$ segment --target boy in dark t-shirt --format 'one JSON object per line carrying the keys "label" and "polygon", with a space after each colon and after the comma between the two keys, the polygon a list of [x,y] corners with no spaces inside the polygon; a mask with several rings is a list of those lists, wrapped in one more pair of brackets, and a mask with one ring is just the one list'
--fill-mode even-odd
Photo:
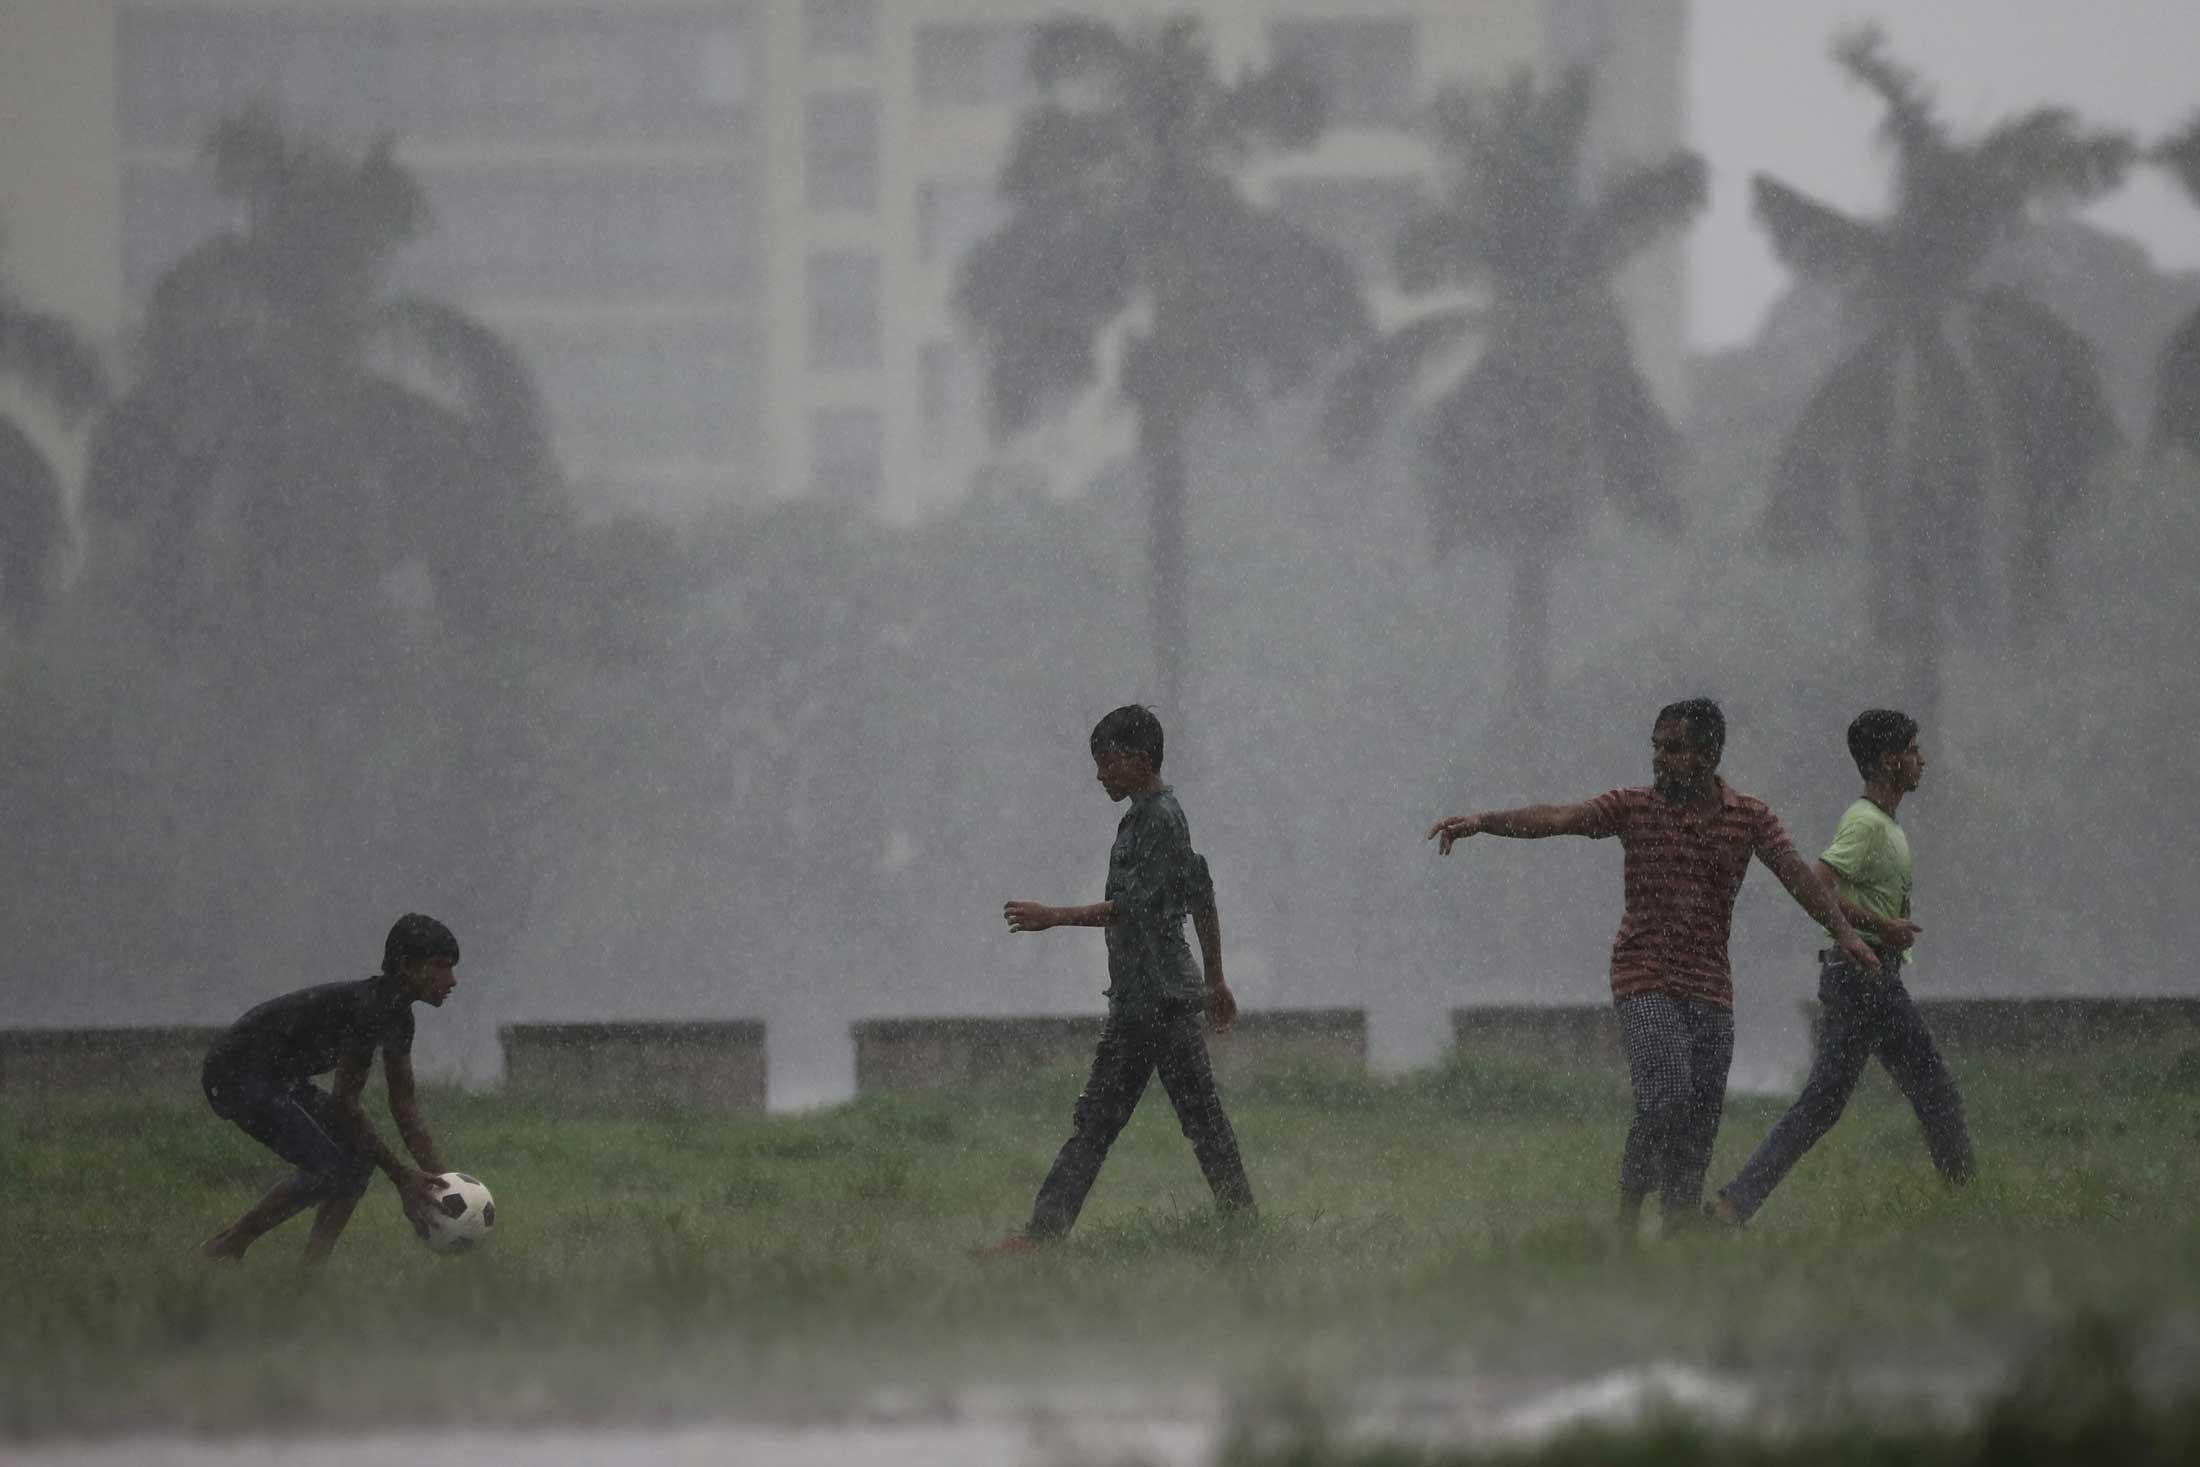
{"label": "boy in dark t-shirt", "polygon": [[[1150,1077],[1157,1071],[1210,1188],[1225,1212],[1250,1212],[1255,1207],[1236,1139],[1217,1093],[1201,1024],[1203,1014],[1219,1033],[1234,1023],[1238,1009],[1223,974],[1219,920],[1207,863],[1192,849],[1186,818],[1172,791],[1159,778],[1165,736],[1152,710],[1134,705],[1113,710],[1093,729],[1090,744],[1098,780],[1111,800],[1130,800],[1111,853],[1103,902],[1083,907],[1054,907],[1027,901],[1006,902],[1003,913],[1012,932],[1039,931],[1058,926],[1099,926],[1105,930],[1110,979],[1107,1015],[1090,1075],[1075,1109],[1072,1132],[1040,1188],[1028,1226],[989,1251],[1022,1253],[1069,1232],[1113,1142],[1129,1119]],[[1185,942],[1181,923],[1190,914],[1200,937],[1204,975]]]}
{"label": "boy in dark t-shirt", "polygon": [[1708,698],[1666,705],[1657,715],[1652,736],[1653,786],[1614,790],[1588,801],[1450,817],[1428,830],[1445,855],[1456,841],[1480,834],[1529,839],[1566,835],[1619,839],[1623,853],[1624,910],[1611,957],[1610,980],[1636,1101],[1621,1166],[1621,1216],[1631,1225],[1649,1193],[1657,1192],[1666,1224],[1696,1221],[1723,1105],[1733,1045],[1733,990],[1728,947],[1734,903],[1752,857],[1764,863],[1803,909],[1831,933],[1842,952],[1874,973],[1878,963],[1762,801],[1733,790],[1717,774],[1725,733],[1724,713]]}
{"label": "boy in dark t-shirt", "polygon": [[[406,1217],[421,1229],[445,1168],[418,1110],[411,1060],[415,1001],[440,1007],[456,986],[457,941],[446,926],[422,914],[405,914],[386,938],[382,973],[370,978],[315,986],[268,1000],[245,1013],[213,1044],[202,1069],[202,1087],[216,1115],[228,1120],[298,1169],[201,1248],[208,1259],[239,1260],[256,1239],[309,1206],[319,1209],[305,1249],[308,1262],[320,1261],[333,1249],[377,1166],[396,1185]],[[382,1053],[391,1114],[419,1170],[404,1166],[375,1133],[359,1101],[377,1049]],[[312,1084],[312,1076],[334,1071],[332,1092]]]}

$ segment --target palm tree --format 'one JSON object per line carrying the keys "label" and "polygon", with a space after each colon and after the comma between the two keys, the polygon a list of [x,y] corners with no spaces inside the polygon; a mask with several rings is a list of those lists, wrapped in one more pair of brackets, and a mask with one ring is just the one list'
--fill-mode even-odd
{"label": "palm tree", "polygon": [[[1332,446],[1347,453],[1367,446],[1387,410],[1430,378],[1449,383],[1420,413],[1418,466],[1432,507],[1439,556],[1470,540],[1502,545],[1511,551],[1511,704],[1532,717],[1547,702],[1548,612],[1554,563],[1598,494],[1656,530],[1671,532],[1681,519],[1672,486],[1679,459],[1678,438],[1637,369],[1612,279],[1629,258],[1700,209],[1705,195],[1703,164],[1690,153],[1627,169],[1591,193],[1582,180],[1582,149],[1593,100],[1588,74],[1577,68],[1547,90],[1525,74],[1492,91],[1448,88],[1435,104],[1435,126],[1447,175],[1442,194],[1408,223],[1394,250],[1399,282],[1409,295],[1468,292],[1481,303],[1435,306],[1366,348],[1333,383],[1324,425]],[[1470,366],[1460,360],[1469,343],[1480,343]]]}
{"label": "palm tree", "polygon": [[[36,620],[45,607],[55,564],[68,539],[63,489],[56,468],[24,427],[0,413],[0,617],[20,629]],[[93,349],[69,323],[58,316],[29,308],[0,278],[0,374],[12,375],[33,398],[52,408],[65,427],[73,427],[106,397],[106,376]]]}
{"label": "palm tree", "polygon": [[2052,615],[2054,542],[2117,432],[2087,341],[2058,317],[2013,289],[1977,280],[1994,247],[2020,228],[2035,203],[2093,197],[2118,183],[2133,154],[2123,135],[2083,130],[2067,110],[2041,107],[1994,126],[1973,142],[1955,141],[1913,74],[1887,57],[1879,31],[1867,27],[1838,39],[1833,55],[1887,110],[1881,133],[1895,154],[1896,188],[1892,212],[1877,222],[1851,218],[1768,176],[1753,179],[1755,209],[1782,260],[1799,274],[1845,290],[1852,340],[1801,411],[1777,462],[1767,527],[1780,546],[1799,547],[1836,539],[1837,500],[1846,493],[1861,499],[1871,568],[1874,629],[1882,642],[1901,651],[1910,711],[1929,722],[1937,708],[1944,619],[1951,614],[1980,623],[1989,605],[1991,501],[2000,490],[2012,525],[1999,565],[2014,626],[2027,635]]}
{"label": "palm tree", "polygon": [[[2153,440],[2158,449],[2175,446],[2200,459],[2200,311],[2195,311],[2171,335],[2160,361],[2158,395],[2153,424]],[[2153,157],[2172,171],[2195,201],[2200,204],[2200,117],[2196,117],[2184,132],[2155,148]]]}
{"label": "palm tree", "polygon": [[[237,204],[237,224],[194,247],[154,285],[139,335],[137,376],[95,431],[84,490],[101,591],[125,599],[179,668],[201,724],[181,735],[198,774],[192,796],[225,860],[283,860],[314,832],[347,827],[394,862],[428,859],[449,876],[449,912],[495,951],[527,910],[531,873],[515,860],[549,801],[538,700],[548,616],[574,562],[570,521],[529,374],[506,342],[454,306],[394,286],[396,259],[429,225],[424,193],[385,137],[359,150],[287,132],[270,113],[251,110],[217,124],[204,147],[218,189]],[[338,911],[349,873],[333,865],[293,876],[286,899],[298,913]],[[369,744],[409,769],[406,798],[392,806],[351,762]],[[433,848],[420,841],[421,810],[435,812]]]}
{"label": "palm tree", "polygon": [[1305,381],[1327,350],[1364,329],[1364,309],[1347,262],[1327,246],[1242,197],[1231,171],[1261,151],[1304,147],[1318,135],[1323,118],[1318,86],[1294,67],[1280,67],[1226,84],[1217,75],[1195,20],[1181,17],[1129,34],[1097,21],[1060,19],[1037,28],[1028,63],[1042,100],[1027,112],[997,186],[1011,212],[1001,229],[972,249],[960,273],[955,302],[988,354],[989,398],[996,431],[1014,433],[1063,396],[1088,388],[1100,374],[1103,345],[1118,328],[1123,337],[1116,387],[1134,410],[1148,491],[1153,624],[1162,703],[1179,707],[1186,649],[1185,452],[1188,425],[1207,402],[1244,403],[1255,391],[1285,391]]}
{"label": "palm tree", "polygon": [[476,628],[505,605],[515,577],[563,523],[537,397],[521,361],[497,335],[446,303],[388,288],[393,257],[427,227],[424,195],[383,138],[356,158],[322,141],[289,137],[271,115],[254,110],[219,123],[205,145],[218,188],[241,205],[241,225],[199,244],[156,283],[142,329],[140,375],[98,426],[87,476],[86,509],[102,530],[134,532],[138,548],[128,572],[165,627],[229,632],[258,642],[261,658],[353,624],[384,574],[415,557],[429,569],[439,610],[456,625]]}

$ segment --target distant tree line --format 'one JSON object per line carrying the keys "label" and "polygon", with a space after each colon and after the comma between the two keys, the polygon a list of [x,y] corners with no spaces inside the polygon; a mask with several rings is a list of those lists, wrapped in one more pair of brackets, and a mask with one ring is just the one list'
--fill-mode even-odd
{"label": "distant tree line", "polygon": [[[118,373],[74,329],[0,285],[0,365],[85,448],[79,505],[24,425],[0,415],[0,587],[11,817],[21,831],[7,920],[28,933],[40,912],[119,912],[101,962],[146,997],[165,963],[207,964],[254,932],[295,953],[371,892],[455,889],[452,919],[515,953],[553,909],[563,958],[616,967],[619,945],[677,924],[689,968],[794,966],[818,924],[859,964],[924,943],[974,966],[933,856],[989,850],[1006,873],[1081,873],[1035,834],[1001,838],[1003,815],[1060,799],[1055,739],[1098,688],[1154,684],[1173,706],[1191,681],[1200,573],[1243,603],[1210,616],[1236,650],[1201,667],[1204,706],[1251,708],[1249,639],[1293,615],[1291,527],[1387,514],[1368,488],[1388,454],[1411,467],[1423,548],[1503,575],[1504,666],[1487,690],[1526,727],[1580,708],[1553,670],[1552,598],[1605,504],[1635,533],[1678,536],[1691,501],[1687,446],[1641,376],[1613,284],[1622,266],[1702,206],[1705,168],[1686,154],[1584,176],[1594,92],[1586,73],[1441,90],[1428,112],[1440,174],[1395,243],[1392,282],[1419,312],[1382,332],[1347,261],[1246,192],[1245,166],[1321,136],[1321,92],[1289,63],[1226,80],[1189,19],[1143,26],[1065,20],[1040,27],[1030,58],[1038,90],[999,181],[1008,217],[964,262],[955,300],[987,357],[994,424],[1011,435],[1088,391],[1116,393],[1136,420],[1143,547],[1117,543],[1129,484],[1069,504],[993,491],[911,531],[804,504],[689,526],[576,515],[525,360],[462,308],[395,288],[394,262],[431,225],[420,188],[386,139],[355,153],[250,112],[214,129],[205,157],[243,222],[193,249],[155,284]],[[1873,31],[1842,38],[1835,60],[1882,102],[1898,188],[1885,219],[1854,220],[1773,178],[1754,179],[1756,214],[1790,268],[1841,293],[1843,346],[1760,465],[1768,549],[1824,553],[1861,521],[1895,534],[1855,546],[1868,622],[1915,712],[1932,721],[1953,631],[2038,640],[2055,617],[2057,549],[2116,444],[2116,425],[2085,335],[1987,265],[2041,202],[2095,198],[2148,161],[2200,196],[2200,123],[2149,148],[2043,108],[1959,139]],[[1370,584],[1343,620],[1347,691],[1285,667],[1289,715],[1473,675],[1457,649],[1426,650],[1466,613],[1367,560],[1346,566]],[[2176,328],[2158,367],[2153,443],[2200,459],[2200,313]],[[1200,483],[1276,485],[1272,527],[1198,499]],[[1352,947],[1280,905],[1272,922],[1341,962]],[[1266,868],[1285,889],[1328,857],[1284,841]],[[1416,746],[1380,768],[1428,780],[1436,751]],[[1293,746],[1283,715],[1250,746],[1279,759]],[[1258,407],[1271,398],[1305,409],[1313,439]],[[1334,461],[1275,456],[1318,440]],[[740,873],[712,905],[708,872]]]}
{"label": "distant tree line", "polygon": [[[1610,281],[1629,256],[1701,207],[1705,169],[1692,154],[1629,165],[1597,187],[1581,173],[1593,93],[1586,73],[1441,90],[1429,117],[1445,179],[1396,240],[1395,285],[1408,296],[1442,292],[1446,305],[1355,351],[1365,312],[1336,300],[1342,262],[1321,263],[1321,246],[1293,241],[1286,220],[1243,208],[1211,162],[1202,188],[1234,204],[1215,214],[1169,192],[1194,176],[1166,139],[1180,119],[1289,118],[1268,136],[1302,148],[1320,134],[1319,94],[1293,84],[1290,63],[1229,88],[1220,83],[1190,21],[1147,32],[1073,20],[1042,27],[1032,57],[1042,100],[1028,113],[1000,189],[1012,216],[967,259],[959,301],[990,353],[997,422],[1010,432],[1028,422],[1042,390],[1089,381],[1100,336],[1135,301],[1154,324],[1122,349],[1121,388],[1138,406],[1150,506],[1159,687],[1177,702],[1184,656],[1181,453],[1157,427],[1248,366],[1272,365],[1286,329],[1318,324],[1313,340],[1353,354],[1330,391],[1331,442],[1348,453],[1365,447],[1390,404],[1447,359],[1415,428],[1437,553],[1469,540],[1504,545],[1511,582],[1511,698],[1531,718],[1545,709],[1552,573],[1596,491],[1659,534],[1676,531],[1679,440],[1638,373]],[[1804,406],[1774,467],[1766,536],[1784,551],[1822,547],[1839,536],[1838,499],[1852,495],[1899,545],[1868,544],[1874,627],[1907,668],[1903,696],[1928,719],[1938,707],[1940,646],[1948,623],[1985,620],[1989,519],[1998,501],[2021,523],[2002,552],[2005,615],[2024,633],[2053,613],[2053,547],[2115,435],[2087,341],[2022,291],[1976,283],[1987,256],[2047,200],[2087,201],[2118,185],[2138,153],[2129,136],[2084,127],[2066,109],[2035,108],[1960,143],[1934,113],[1926,90],[1867,27],[1836,40],[1835,61],[1882,100],[1898,178],[1894,214],[1877,224],[1850,219],[1767,175],[1753,179],[1757,216],[1790,269],[1841,287],[1854,346]],[[2162,364],[2158,438],[2187,445],[2200,429],[2200,329],[2179,336]],[[1170,259],[1199,263],[1246,311],[1222,316],[1170,274]],[[2154,153],[2194,185],[2199,124]],[[1096,68],[1110,78],[1100,107],[1075,85]],[[1234,162],[1249,152],[1225,130],[1209,133]],[[1302,354],[1286,354],[1285,386],[1306,374]],[[1154,222],[1127,225],[1120,211],[1134,199]],[[1137,148],[1142,128],[1165,141]]]}

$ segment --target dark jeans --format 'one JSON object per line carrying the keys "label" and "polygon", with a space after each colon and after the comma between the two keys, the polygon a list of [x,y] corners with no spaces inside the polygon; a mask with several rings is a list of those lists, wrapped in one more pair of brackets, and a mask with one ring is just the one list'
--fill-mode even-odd
{"label": "dark jeans", "polygon": [[1755,1213],[1792,1167],[1838,1121],[1868,1061],[1875,1054],[1920,1118],[1933,1164],[1949,1182],[1966,1182],[1977,1169],[1959,1092],[1900,976],[1900,961],[1883,959],[1887,966],[1879,977],[1864,973],[1843,960],[1822,962],[1819,986],[1823,1017],[1812,1067],[1802,1093],[1721,1193],[1745,1218]]}
{"label": "dark jeans", "polygon": [[1720,1121],[1734,1039],[1732,1010],[1722,1005],[1650,992],[1616,1002],[1636,1104],[1623,1155],[1620,1182],[1623,1206],[1633,1210],[1649,1193],[1658,1192],[1665,1216],[1693,1216],[1701,1207],[1704,1181]]}
{"label": "dark jeans", "polygon": [[1175,1010],[1129,1018],[1111,1012],[1105,1022],[1089,1077],[1075,1108],[1072,1134],[1060,1151],[1037,1196],[1027,1234],[1034,1239],[1058,1238],[1070,1231],[1112,1145],[1136,1107],[1150,1076],[1157,1070],[1200,1167],[1220,1206],[1229,1211],[1251,1211],[1255,1205],[1232,1128],[1224,1113],[1214,1081],[1198,1010]]}
{"label": "dark jeans", "polygon": [[202,1086],[215,1115],[234,1124],[298,1170],[297,1177],[316,1200],[363,1195],[373,1174],[373,1158],[355,1151],[341,1139],[345,1131],[336,1118],[334,1099],[309,1081],[281,1082],[257,1076],[208,1073],[202,1077]]}

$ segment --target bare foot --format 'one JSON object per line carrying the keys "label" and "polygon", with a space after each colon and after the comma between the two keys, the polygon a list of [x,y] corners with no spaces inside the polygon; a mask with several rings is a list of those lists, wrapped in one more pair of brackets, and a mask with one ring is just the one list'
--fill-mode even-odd
{"label": "bare foot", "polygon": [[240,1263],[244,1257],[247,1245],[229,1242],[226,1234],[217,1234],[199,1247],[199,1255],[206,1261],[220,1263]]}
{"label": "bare foot", "polygon": [[1026,1256],[1039,1253],[1041,1245],[1024,1233],[1017,1232],[1009,1234],[997,1242],[975,1250],[973,1256],[980,1259]]}

